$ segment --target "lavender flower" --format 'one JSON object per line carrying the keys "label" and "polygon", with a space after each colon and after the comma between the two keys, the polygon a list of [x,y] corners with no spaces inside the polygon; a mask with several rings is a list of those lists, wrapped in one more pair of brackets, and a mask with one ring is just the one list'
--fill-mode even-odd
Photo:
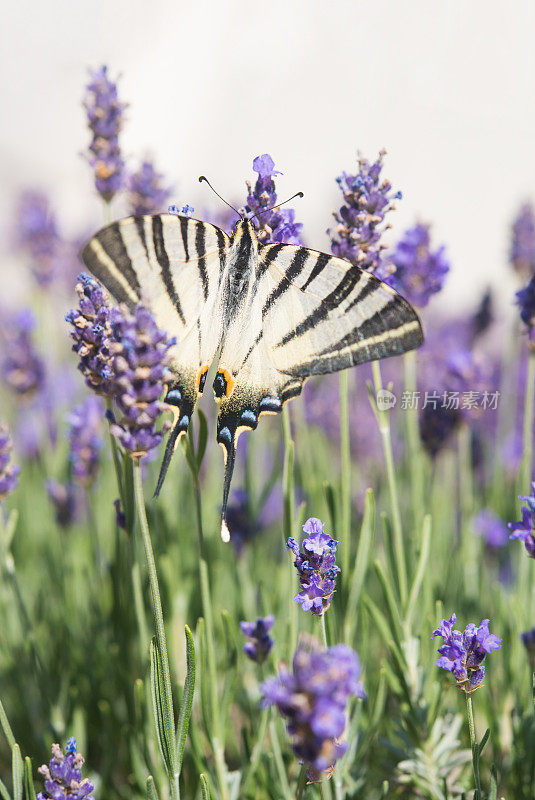
{"label": "lavender flower", "polygon": [[67,528],[79,521],[83,510],[83,500],[82,491],[78,485],[69,480],[65,485],[49,478],[46,482],[46,487],[49,498],[54,508],[56,522],[62,528]]}
{"label": "lavender flower", "polygon": [[86,93],[83,103],[86,110],[88,124],[93,136],[89,149],[90,153],[88,160],[94,171],[96,188],[105,201],[109,202],[117,191],[122,188],[124,181],[124,162],[121,156],[119,144],[119,133],[122,127],[125,104],[120,102],[118,98],[117,85],[109,79],[106,65],[92,71],[90,81],[86,88]]}
{"label": "lavender flower", "polygon": [[381,265],[381,252],[385,245],[381,244],[380,240],[387,226],[384,221],[387,213],[395,208],[394,200],[402,198],[401,192],[393,193],[390,181],[380,178],[386,151],[382,150],[373,164],[359,154],[358,163],[358,173],[354,175],[344,172],[336,180],[343,194],[345,203],[338,211],[333,213],[338,226],[327,231],[331,239],[331,248],[334,255],[343,258],[364,269],[377,272]]}
{"label": "lavender flower", "polygon": [[436,662],[437,666],[453,674],[460,689],[466,693],[470,693],[481,686],[485,673],[483,662],[487,654],[501,647],[502,639],[489,632],[489,619],[483,619],[478,627],[472,623],[468,624],[463,633],[453,628],[458,618],[454,612],[448,620],[442,620],[439,627],[433,631],[432,639],[438,636],[443,638],[444,644],[438,650],[440,657]]}
{"label": "lavender flower", "polygon": [[29,190],[22,193],[18,202],[15,221],[17,247],[28,253],[31,259],[31,269],[39,285],[48,286],[52,281],[55,275],[60,241],[55,214],[52,210],[48,196],[42,191]]}
{"label": "lavender flower", "polygon": [[108,348],[108,340],[111,335],[111,305],[109,295],[93,278],[83,272],[79,277],[75,288],[79,298],[79,308],[71,310],[64,319],[74,328],[70,334],[75,343],[71,349],[81,357],[78,367],[85,377],[87,385],[99,394],[108,397],[113,397],[114,390],[110,382],[110,354]]}
{"label": "lavender flower", "polygon": [[531,660],[535,662],[535,627],[529,631],[521,633],[521,640],[529,655]]}
{"label": "lavender flower", "polygon": [[529,342],[530,348],[535,348],[535,274],[529,281],[526,286],[515,294],[516,302],[520,309],[520,315],[521,319],[528,328]]}
{"label": "lavender flower", "polygon": [[499,548],[504,546],[507,542],[508,538],[505,523],[501,518],[489,509],[482,509],[476,516],[473,521],[474,530],[478,535],[483,536],[487,545],[491,548]]}
{"label": "lavender flower", "polygon": [[336,577],[341,569],[335,564],[336,552],[338,542],[324,532],[324,524],[318,518],[309,518],[302,529],[309,536],[302,541],[302,553],[296,538],[290,537],[287,542],[287,548],[292,550],[296,557],[294,564],[298,571],[302,591],[295,595],[294,600],[302,605],[304,611],[311,610],[312,614],[321,615],[329,607],[331,598],[335,590]]}
{"label": "lavender flower", "polygon": [[508,523],[508,527],[512,532],[509,537],[512,540],[518,539],[523,542],[529,557],[535,558],[535,482],[532,482],[532,494],[529,496],[519,496],[519,499],[527,503],[527,507],[522,507],[522,520],[514,523]]}
{"label": "lavender flower", "polygon": [[115,401],[120,414],[118,421],[112,420],[111,431],[133,457],[140,457],[161,443],[163,435],[171,426],[167,421],[159,432],[155,427],[159,417],[168,407],[159,399],[165,386],[173,377],[169,369],[170,357],[169,350],[176,340],[167,338],[167,334],[159,329],[151,312],[139,304],[132,314],[124,305],[114,310],[112,321],[112,336],[107,343],[111,354],[110,369],[110,378],[115,391]]}
{"label": "lavender flower", "polygon": [[0,502],[15,490],[18,484],[18,476],[20,472],[20,467],[10,464],[11,452],[13,445],[6,425],[0,423]]}
{"label": "lavender flower", "polygon": [[528,277],[535,273],[535,212],[532,203],[525,203],[520,209],[517,216],[513,222],[510,252],[509,257],[510,262],[516,272],[523,277]]}
{"label": "lavender flower", "polygon": [[302,224],[295,222],[295,210],[289,209],[271,208],[277,204],[277,196],[273,178],[281,173],[275,170],[273,159],[267,153],[255,158],[253,162],[253,170],[259,174],[253,191],[250,182],[246,182],[248,193],[246,205],[240,212],[250,216],[254,214],[258,224],[257,236],[261,243],[278,242],[293,244],[301,244],[300,235]]}
{"label": "lavender flower", "polygon": [[19,397],[27,399],[35,394],[43,388],[45,377],[45,371],[44,362],[35,349],[33,341],[33,331],[35,327],[35,320],[32,313],[29,309],[24,309],[10,318],[4,330],[6,353],[2,365],[2,370],[5,381]]}
{"label": "lavender flower", "polygon": [[419,416],[419,423],[421,440],[425,449],[432,458],[436,457],[451,438],[454,432],[458,427],[462,419],[461,413],[458,409],[445,407],[439,404],[436,408],[432,405],[426,405],[422,410]]}
{"label": "lavender flower", "polygon": [[52,757],[48,765],[42,765],[38,770],[44,779],[44,791],[37,794],[37,800],[84,800],[94,800],[92,793],[95,786],[86,778],[82,779],[82,767],[84,760],[81,754],[77,752],[76,741],[72,736],[67,743],[64,754],[59,744],[52,744]]}
{"label": "lavender flower", "polygon": [[263,618],[259,618],[254,622],[248,622],[244,621],[240,622],[240,627],[242,632],[249,640],[243,646],[244,653],[252,660],[260,664],[264,662],[269,654],[273,646],[273,639],[268,635],[274,623],[274,615],[272,614]]}
{"label": "lavender flower", "polygon": [[68,419],[70,426],[69,436],[70,444],[70,458],[74,480],[84,487],[93,484],[98,474],[99,464],[99,452],[102,446],[102,440],[100,434],[101,422],[104,413],[101,401],[98,397],[90,396],[81,404],[74,408]]}
{"label": "lavender flower", "polygon": [[390,273],[383,276],[385,281],[414,305],[420,307],[426,307],[432,295],[442,290],[445,278],[450,268],[450,264],[445,254],[444,245],[432,252],[430,245],[430,239],[429,226],[420,223],[407,230],[394,249],[388,260]]}
{"label": "lavender flower", "polygon": [[129,204],[130,212],[135,215],[149,214],[160,211],[165,208],[171,191],[170,187],[164,186],[164,175],[156,171],[154,165],[146,159],[141,165],[138,171],[129,176],[127,184],[129,195]]}
{"label": "lavender flower", "polygon": [[324,772],[333,769],[335,763],[346,751],[347,745],[339,740],[345,730],[346,718],[345,710],[348,700],[354,696],[365,698],[365,692],[359,679],[361,670],[358,655],[348,646],[341,644],[323,650],[314,639],[303,637],[293,659],[293,671],[283,664],[277,677],[273,677],[262,684],[263,706],[275,705],[279,711],[288,721],[288,730],[295,755],[308,766],[308,778],[313,781],[320,781]]}

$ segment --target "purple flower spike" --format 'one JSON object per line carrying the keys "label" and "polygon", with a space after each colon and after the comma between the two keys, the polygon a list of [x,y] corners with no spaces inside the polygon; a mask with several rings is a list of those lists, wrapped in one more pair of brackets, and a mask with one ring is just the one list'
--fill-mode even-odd
{"label": "purple flower spike", "polygon": [[129,202],[130,212],[135,215],[149,214],[165,210],[171,191],[170,187],[165,186],[163,174],[158,172],[150,161],[145,160],[141,165],[138,171],[129,176],[127,186],[129,194]]}
{"label": "purple flower spike", "polygon": [[509,258],[511,264],[516,272],[521,276],[527,278],[531,276],[535,273],[535,211],[531,203],[525,203],[520,209],[518,214],[513,223],[510,253]]}
{"label": "purple flower spike", "polygon": [[488,547],[494,549],[502,547],[507,544],[508,538],[505,522],[493,512],[488,509],[484,509],[475,516],[473,523],[475,532],[479,535],[483,536]]}
{"label": "purple flower spike", "polygon": [[30,309],[24,309],[8,319],[4,329],[5,349],[6,354],[2,363],[2,371],[4,379],[9,386],[20,398],[27,399],[32,397],[43,389],[45,380],[45,369],[43,360],[37,352],[33,340],[33,333],[35,326],[35,319]]}
{"label": "purple flower spike", "polygon": [[516,303],[520,309],[520,316],[522,321],[526,326],[528,331],[530,347],[535,347],[535,274],[529,281],[527,285],[516,293]]}
{"label": "purple flower spike", "polygon": [[82,768],[84,761],[83,756],[77,752],[75,737],[70,737],[67,743],[64,754],[59,744],[52,744],[52,757],[48,765],[42,765],[37,772],[44,778],[45,791],[37,793],[37,800],[88,800],[94,800],[92,793],[95,786],[86,778],[82,779]]}
{"label": "purple flower spike", "polygon": [[104,414],[104,409],[101,401],[98,397],[90,396],[81,404],[74,408],[68,419],[70,426],[69,438],[70,442],[70,458],[72,466],[72,472],[74,480],[83,486],[88,486],[94,483],[98,474],[99,466],[99,453],[102,446],[101,427]]}
{"label": "purple flower spike", "polygon": [[295,602],[300,603],[304,611],[310,611],[316,615],[320,615],[328,608],[335,589],[336,577],[341,570],[335,563],[338,542],[324,532],[324,524],[318,518],[311,518],[303,525],[303,531],[309,535],[302,541],[302,551],[296,539],[291,536],[287,542],[287,548],[291,550],[296,557],[294,563],[299,575],[301,590],[294,598]]}
{"label": "purple flower spike", "polygon": [[484,658],[494,650],[501,648],[502,639],[489,631],[489,619],[483,619],[478,627],[472,623],[468,624],[463,632],[452,628],[456,621],[456,615],[452,614],[449,620],[442,620],[439,627],[433,631],[432,639],[438,636],[443,638],[444,643],[438,650],[440,657],[436,662],[436,666],[452,673],[456,679],[459,688],[466,693],[470,693],[481,686],[485,673]]}
{"label": "purple flower spike", "polygon": [[535,558],[535,481],[532,484],[532,494],[529,496],[519,496],[519,499],[527,503],[527,507],[522,507],[522,520],[514,523],[508,523],[508,527],[512,532],[509,537],[510,540],[518,539],[522,541],[529,557]]}
{"label": "purple flower spike", "polygon": [[375,162],[371,163],[365,158],[359,155],[358,162],[358,172],[354,175],[345,172],[336,179],[343,194],[345,204],[333,215],[337,224],[335,228],[327,231],[331,241],[331,248],[334,255],[349,261],[354,265],[378,274],[378,277],[383,278],[380,268],[382,264],[381,253],[385,246],[380,241],[387,226],[384,220],[387,213],[395,208],[395,200],[401,198],[401,192],[393,193],[390,181],[380,178],[386,151],[382,150]]}
{"label": "purple flower spike", "polygon": [[47,493],[54,509],[56,522],[62,528],[68,528],[80,520],[83,510],[84,501],[82,489],[72,481],[62,484],[49,478],[46,482]]}
{"label": "purple flower spike", "polygon": [[0,502],[15,490],[18,484],[18,476],[20,472],[20,467],[12,465],[10,461],[13,444],[6,425],[0,424]]}
{"label": "purple flower spike", "polygon": [[79,308],[71,310],[64,319],[72,326],[71,337],[74,342],[72,349],[80,358],[78,368],[86,378],[86,384],[98,394],[108,397],[114,396],[114,389],[109,379],[110,373],[110,354],[108,348],[108,341],[111,336],[111,305],[108,293],[89,275],[82,273],[79,277],[75,288],[79,298]]}
{"label": "purple flower spike", "polygon": [[354,696],[364,699],[366,695],[359,679],[361,670],[358,655],[346,645],[336,645],[325,650],[320,647],[317,641],[309,637],[303,637],[293,659],[292,672],[285,666],[279,669],[279,675],[262,683],[263,707],[275,705],[282,716],[288,720],[287,728],[295,755],[307,765],[309,781],[321,781],[324,771],[332,773],[335,763],[346,751],[347,745],[339,741],[346,725],[346,707],[349,699]]}
{"label": "purple flower spike", "polygon": [[272,614],[264,618],[259,618],[254,622],[248,622],[244,621],[240,622],[240,627],[243,634],[250,640],[244,644],[243,649],[246,655],[252,660],[260,664],[264,662],[269,654],[273,646],[273,639],[268,635],[274,623],[274,615]]}
{"label": "purple flower spike", "polygon": [[535,660],[535,627],[529,631],[525,632],[521,634],[521,639],[530,657]]}
{"label": "purple flower spike", "polygon": [[429,225],[418,224],[406,231],[389,258],[388,274],[380,277],[414,305],[418,307],[426,307],[431,297],[442,289],[445,278],[450,269],[450,264],[445,254],[445,250],[443,246],[434,251],[431,251]]}
{"label": "purple flower spike", "polygon": [[258,226],[257,234],[259,241],[263,244],[274,242],[280,242],[292,244],[301,244],[300,235],[302,224],[295,222],[295,210],[285,208],[271,208],[277,204],[277,195],[275,189],[274,176],[283,174],[275,170],[273,159],[267,154],[255,157],[253,164],[253,170],[259,174],[253,191],[250,181],[246,182],[248,193],[246,205],[239,211],[245,215],[254,216]]}
{"label": "purple flower spike", "polygon": [[124,186],[124,162],[121,156],[119,144],[119,134],[122,127],[125,104],[120,102],[118,98],[117,85],[109,79],[106,65],[92,72],[90,81],[86,88],[86,93],[83,103],[86,110],[88,124],[93,136],[90,146],[88,160],[94,171],[96,188],[105,201],[109,202],[117,191]]}
{"label": "purple flower spike", "polygon": [[164,433],[170,428],[170,423],[165,422],[160,431],[156,431],[156,424],[163,411],[168,410],[168,406],[159,399],[165,386],[173,377],[169,369],[170,357],[169,350],[175,343],[175,339],[168,339],[167,334],[158,328],[152,313],[142,305],[138,305],[132,314],[124,305],[113,309],[112,323],[112,336],[107,343],[111,355],[109,377],[114,390],[115,400],[120,416],[118,420],[112,419],[111,431],[125,449],[134,457],[141,457],[161,443]]}

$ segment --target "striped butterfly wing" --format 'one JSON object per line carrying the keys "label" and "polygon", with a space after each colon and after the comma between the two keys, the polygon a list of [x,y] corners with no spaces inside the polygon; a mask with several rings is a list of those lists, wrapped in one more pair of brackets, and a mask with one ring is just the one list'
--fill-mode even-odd
{"label": "striped butterfly wing", "polygon": [[221,281],[229,240],[225,233],[213,225],[178,215],[162,214],[130,217],[105,227],[88,242],[81,254],[82,260],[95,277],[100,280],[118,302],[124,302],[131,308],[141,301],[151,309],[159,327],[177,339],[171,350],[171,366],[175,379],[168,387],[165,399],[175,410],[175,425],[168,440],[156,492],[161,488],[172,454],[181,435],[186,432],[198,395],[203,389],[207,371],[220,345],[223,332],[223,312],[221,294]]}
{"label": "striped butterfly wing", "polygon": [[305,379],[312,375],[332,372],[365,362],[401,353],[419,346],[423,340],[421,324],[412,306],[391,288],[369,273],[341,259],[303,247],[281,244],[259,245],[257,271],[248,302],[226,330],[218,368],[226,377],[227,391],[219,398],[218,440],[225,450],[226,469],[223,506],[223,532],[226,537],[224,517],[238,438],[242,431],[255,429],[262,414],[280,412],[284,402],[300,394]]}

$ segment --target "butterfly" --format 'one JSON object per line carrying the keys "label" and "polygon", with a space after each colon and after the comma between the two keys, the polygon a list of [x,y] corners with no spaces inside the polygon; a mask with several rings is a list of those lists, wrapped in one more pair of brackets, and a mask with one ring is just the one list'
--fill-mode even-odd
{"label": "butterfly", "polygon": [[214,361],[217,367],[212,389],[219,407],[216,438],[224,451],[225,469],[221,518],[221,537],[229,541],[226,512],[238,438],[243,431],[256,429],[260,415],[280,413],[285,402],[300,394],[305,379],[412,350],[423,342],[422,327],[413,306],[377,277],[342,259],[300,246],[280,243],[260,244],[251,219],[240,217],[231,235],[209,223],[178,214],[156,214],[128,217],[104,227],[83,248],[81,256],[86,266],[117,300],[133,307],[142,302],[151,309],[159,326],[177,340],[171,351],[173,380],[168,384],[165,401],[173,409],[175,420],[167,442],[155,494],[160,492],[175,446],[188,429],[196,401],[204,390],[208,372]]}

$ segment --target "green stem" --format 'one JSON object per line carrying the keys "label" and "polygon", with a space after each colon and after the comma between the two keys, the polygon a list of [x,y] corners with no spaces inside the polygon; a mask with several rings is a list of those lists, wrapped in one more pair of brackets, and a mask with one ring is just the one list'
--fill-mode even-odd
{"label": "green stem", "polygon": [[296,800],[302,800],[304,792],[307,782],[307,767],[303,764],[300,771],[298,779],[296,794]]}
{"label": "green stem", "polygon": [[[406,425],[409,456],[409,463],[411,479],[411,488],[413,511],[413,522],[416,529],[420,530],[425,510],[424,478],[423,465],[423,455],[421,445],[417,407],[410,403],[406,409]],[[416,397],[416,391],[417,381],[416,376],[417,372],[416,351],[411,351],[404,354],[404,365],[405,389],[410,397]]]}
{"label": "green stem", "polygon": [[465,694],[466,700],[467,712],[471,745],[473,768],[476,790],[475,788],[474,800],[482,800],[481,786],[479,772],[479,750],[476,736],[471,695],[467,693]]}
{"label": "green stem", "polygon": [[293,800],[285,769],[283,760],[276,728],[274,719],[272,719],[269,724],[270,738],[274,760],[277,772],[281,785],[282,793],[286,800]]}
{"label": "green stem", "polygon": [[323,612],[320,616],[321,622],[322,634],[323,642],[326,649],[328,646],[325,618],[325,612]]}
{"label": "green stem", "polygon": [[[141,531],[148,571],[152,603],[155,621],[156,635],[161,659],[164,682],[164,700],[167,706],[166,711],[169,720],[174,720],[170,671],[164,622],[156,567],[147,519],[143,492],[141,472],[141,461],[136,457],[133,461],[134,487],[135,505]],[[179,795],[178,788],[178,776],[169,776],[172,800],[178,800]]]}
{"label": "green stem", "polygon": [[[282,413],[283,423],[284,460],[283,479],[284,513],[284,544],[293,534],[295,514],[294,473],[293,469],[294,461],[294,443],[292,439],[289,412],[285,406]],[[292,559],[288,559],[289,573],[288,595],[289,599],[289,648],[288,657],[291,661],[297,643],[297,608],[294,600],[295,572]]]}
{"label": "green stem", "polygon": [[533,426],[535,391],[535,350],[530,349],[528,358],[524,410],[523,427],[523,454],[521,472],[521,480],[520,493],[529,493],[530,483],[532,479],[533,445]]}
{"label": "green stem", "polygon": [[[376,409],[384,454],[392,513],[392,519],[394,546],[394,551],[401,604],[404,608],[407,598],[407,581],[406,566],[400,508],[394,465],[390,428],[389,414],[387,410]],[[379,362],[373,360],[372,365],[375,392],[376,398],[378,393],[382,388],[382,380]]]}
{"label": "green stem", "polygon": [[341,491],[341,532],[342,546],[341,550],[342,562],[342,577],[344,581],[349,579],[349,565],[351,545],[351,467],[349,421],[348,384],[348,370],[343,370],[339,376],[340,418],[340,437]]}

